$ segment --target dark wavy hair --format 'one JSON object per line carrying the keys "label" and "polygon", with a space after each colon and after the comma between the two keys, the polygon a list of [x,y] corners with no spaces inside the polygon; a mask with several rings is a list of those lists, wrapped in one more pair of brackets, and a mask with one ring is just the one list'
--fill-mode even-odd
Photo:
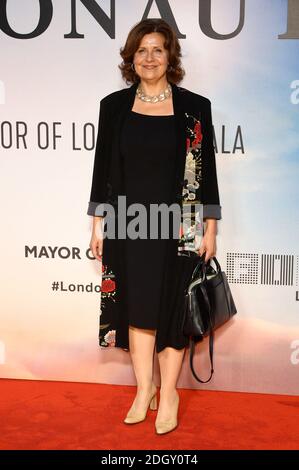
{"label": "dark wavy hair", "polygon": [[123,60],[119,67],[123,78],[127,84],[137,83],[141,80],[136,72],[131,67],[135,53],[144,35],[155,32],[163,34],[165,38],[164,46],[167,51],[168,49],[169,63],[169,70],[167,70],[166,74],[168,82],[177,84],[182,81],[186,71],[182,67],[180,57],[181,59],[181,48],[177,37],[174,31],[167,22],[159,18],[149,18],[141,21],[134,25],[129,33],[124,47],[120,47],[120,54]]}

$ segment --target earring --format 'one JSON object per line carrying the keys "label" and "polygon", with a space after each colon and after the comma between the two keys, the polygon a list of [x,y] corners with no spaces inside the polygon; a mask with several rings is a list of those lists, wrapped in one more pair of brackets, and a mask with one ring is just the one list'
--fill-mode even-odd
{"label": "earring", "polygon": [[131,68],[134,72],[135,70],[134,63],[131,63]]}
{"label": "earring", "polygon": [[168,63],[167,71],[169,72],[173,70],[173,68],[170,64],[170,67]]}

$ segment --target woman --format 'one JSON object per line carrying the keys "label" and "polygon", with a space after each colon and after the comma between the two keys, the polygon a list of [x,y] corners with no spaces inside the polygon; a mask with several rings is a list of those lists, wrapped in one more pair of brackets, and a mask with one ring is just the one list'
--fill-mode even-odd
{"label": "woman", "polygon": [[[186,249],[205,254],[205,261],[216,254],[217,219],[221,219],[213,139],[213,133],[210,100],[177,85],[185,74],[180,62],[181,50],[176,34],[163,19],[146,19],[135,25],[130,32],[121,54],[123,61],[119,67],[123,77],[130,87],[113,92],[101,99],[98,132],[88,213],[93,216],[93,227],[90,247],[95,258],[102,261],[101,305],[99,338],[101,347],[116,346],[130,352],[137,383],[137,395],[124,421],[128,424],[138,423],[145,419],[148,408],[157,409],[157,388],[153,382],[153,357],[155,346],[158,355],[161,377],[160,400],[155,426],[159,435],[176,429],[179,399],[176,387],[188,338],[183,335],[180,327],[183,311],[183,289],[194,266],[194,258],[179,256]],[[166,238],[160,234],[155,238],[138,238],[122,237],[117,230],[123,219],[120,205],[120,196],[125,196],[127,205],[138,203],[148,212],[152,204],[176,204],[180,209],[187,208],[188,231],[181,222],[179,234],[175,231]],[[200,205],[206,230],[199,247],[197,209]],[[107,215],[106,222],[115,222],[117,236],[104,235],[103,215]],[[126,216],[126,223],[131,222],[130,216]],[[108,211],[113,207],[113,215]]]}

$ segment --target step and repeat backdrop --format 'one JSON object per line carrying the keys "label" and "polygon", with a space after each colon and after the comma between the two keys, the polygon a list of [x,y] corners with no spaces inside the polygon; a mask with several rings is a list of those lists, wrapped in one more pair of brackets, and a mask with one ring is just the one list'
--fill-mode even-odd
{"label": "step and repeat backdrop", "polygon": [[[1,254],[0,377],[122,384],[136,384],[129,353],[118,348],[100,348],[98,344],[98,322],[100,307],[101,264],[93,258],[89,249],[92,219],[87,213],[93,164],[100,98],[126,86],[118,69],[121,59],[119,52],[132,26],[145,17],[162,17],[174,27],[182,48],[182,62],[187,74],[179,85],[211,99],[219,187],[223,218],[218,222],[217,257],[227,274],[238,311],[234,319],[217,332],[215,343],[215,376],[209,384],[201,385],[192,378],[186,353],[178,387],[297,395],[299,390],[299,208],[299,2],[295,0],[114,0],[0,0],[0,68]],[[209,373],[208,344],[206,340],[197,346],[196,369],[204,376]],[[159,384],[158,360],[155,356],[155,377]]]}

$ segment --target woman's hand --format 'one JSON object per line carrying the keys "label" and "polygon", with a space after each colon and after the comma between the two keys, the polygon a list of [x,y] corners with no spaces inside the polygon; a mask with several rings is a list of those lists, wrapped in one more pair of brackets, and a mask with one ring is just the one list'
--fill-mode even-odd
{"label": "woman's hand", "polygon": [[204,262],[205,261],[206,263],[208,260],[216,255],[216,251],[217,249],[216,245],[217,223],[217,219],[206,219],[207,223],[206,230],[200,245],[199,251],[199,255],[202,256],[204,252],[206,253]]}
{"label": "woman's hand", "polygon": [[102,261],[103,251],[103,217],[99,217],[95,216],[93,218],[93,227],[91,240],[89,246],[91,250],[93,255],[97,260]]}

